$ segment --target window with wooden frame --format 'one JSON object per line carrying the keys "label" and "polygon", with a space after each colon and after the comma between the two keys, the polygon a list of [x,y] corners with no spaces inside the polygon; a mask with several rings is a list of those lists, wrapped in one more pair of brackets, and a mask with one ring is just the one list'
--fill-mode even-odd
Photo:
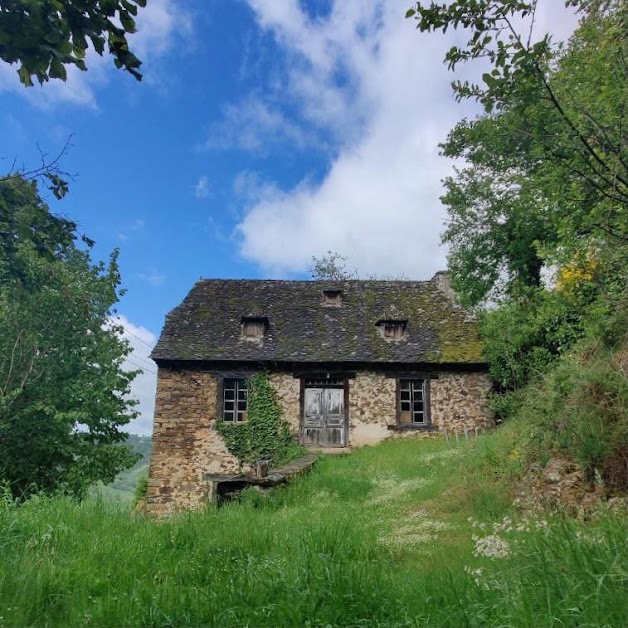
{"label": "window with wooden frame", "polygon": [[425,379],[398,379],[398,410],[397,414],[399,426],[417,427],[429,425],[428,381]]}
{"label": "window with wooden frame", "polygon": [[268,319],[259,317],[255,318],[251,317],[242,317],[241,332],[242,338],[249,340],[261,340],[264,336],[268,323]]}
{"label": "window with wooden frame", "polygon": [[222,420],[226,422],[241,422],[246,421],[247,415],[248,387],[248,381],[245,379],[236,379],[232,378],[223,380],[222,411]]}
{"label": "window with wooden frame", "polygon": [[386,340],[391,340],[391,341],[403,339],[405,332],[407,321],[403,320],[384,320],[378,322],[378,326],[381,336]]}

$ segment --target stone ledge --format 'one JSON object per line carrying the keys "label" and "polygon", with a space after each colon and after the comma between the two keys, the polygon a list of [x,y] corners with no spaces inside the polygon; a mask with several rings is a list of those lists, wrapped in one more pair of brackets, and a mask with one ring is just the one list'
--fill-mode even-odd
{"label": "stone ledge", "polygon": [[271,471],[266,477],[260,478],[252,474],[231,475],[203,474],[203,480],[213,485],[212,493],[217,503],[228,500],[233,495],[250,486],[255,486],[261,489],[269,488],[286,483],[294,476],[299,475],[311,469],[318,459],[316,454],[308,454],[278,469]]}
{"label": "stone ledge", "polygon": [[412,431],[423,432],[440,432],[440,430],[437,426],[431,425],[404,425],[395,424],[386,426],[389,431],[400,432]]}

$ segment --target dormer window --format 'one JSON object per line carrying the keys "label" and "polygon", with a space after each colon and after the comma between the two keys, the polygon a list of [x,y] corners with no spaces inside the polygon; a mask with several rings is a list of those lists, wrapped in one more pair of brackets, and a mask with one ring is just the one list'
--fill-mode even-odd
{"label": "dormer window", "polygon": [[381,336],[386,340],[393,341],[400,340],[404,337],[407,321],[403,320],[387,320],[383,321],[379,321],[378,326]]}
{"label": "dormer window", "polygon": [[246,340],[260,340],[264,337],[268,324],[268,319],[260,317],[243,317],[241,327],[242,338]]}
{"label": "dormer window", "polygon": [[323,290],[323,305],[328,306],[342,306],[342,290]]}

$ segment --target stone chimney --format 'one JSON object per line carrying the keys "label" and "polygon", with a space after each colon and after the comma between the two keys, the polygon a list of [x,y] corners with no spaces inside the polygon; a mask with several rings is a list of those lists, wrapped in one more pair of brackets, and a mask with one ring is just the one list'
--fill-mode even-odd
{"label": "stone chimney", "polygon": [[451,281],[449,273],[446,271],[439,271],[432,277],[431,281],[436,285],[438,289],[446,295],[453,303],[457,303],[456,295],[451,285]]}

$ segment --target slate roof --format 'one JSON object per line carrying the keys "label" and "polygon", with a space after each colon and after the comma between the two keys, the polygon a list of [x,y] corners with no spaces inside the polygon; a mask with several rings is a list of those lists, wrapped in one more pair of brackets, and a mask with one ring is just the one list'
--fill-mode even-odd
{"label": "slate roof", "polygon": [[[338,362],[466,364],[484,364],[477,324],[465,311],[457,307],[440,284],[438,273],[431,281],[306,281],[205,279],[197,282],[182,303],[168,314],[161,336],[151,355],[157,362],[170,360],[201,361]],[[241,326],[243,317],[267,318],[267,329],[262,341],[243,340]],[[377,325],[380,320],[407,320],[404,339],[395,341],[382,338]],[[342,290],[342,306],[324,306],[323,290]]]}

